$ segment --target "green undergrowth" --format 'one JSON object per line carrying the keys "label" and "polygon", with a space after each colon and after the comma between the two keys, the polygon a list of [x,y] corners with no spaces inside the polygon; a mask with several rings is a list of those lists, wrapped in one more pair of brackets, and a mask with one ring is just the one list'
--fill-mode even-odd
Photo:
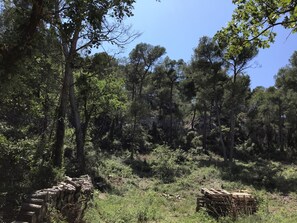
{"label": "green undergrowth", "polygon": [[[252,222],[285,223],[297,223],[297,195],[295,190],[297,177],[296,172],[297,166],[264,161],[245,163],[238,161],[232,167],[224,165],[220,157],[185,153],[180,151],[174,152],[162,146],[149,155],[140,156],[133,160],[125,159],[125,157],[109,157],[102,160],[100,166],[98,174],[103,183],[109,186],[95,191],[93,202],[90,205],[85,216],[85,222],[95,223],[148,222],[210,222],[229,222],[248,223]],[[257,213],[251,216],[242,216],[235,220],[226,217],[217,219],[208,215],[205,210],[196,211],[196,198],[202,187],[223,188],[231,191],[241,189],[248,190],[256,196],[259,203],[259,209]]]}

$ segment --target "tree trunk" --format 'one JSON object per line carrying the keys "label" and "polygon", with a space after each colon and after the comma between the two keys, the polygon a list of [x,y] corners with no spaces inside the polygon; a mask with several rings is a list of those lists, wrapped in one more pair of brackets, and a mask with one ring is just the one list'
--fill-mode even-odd
{"label": "tree trunk", "polygon": [[234,148],[235,132],[235,113],[233,108],[231,109],[230,120],[230,149],[229,160],[231,164],[233,162]]}
{"label": "tree trunk", "polygon": [[84,123],[83,123],[81,128],[82,128],[83,141],[83,145],[85,145],[86,138],[87,134],[87,132],[91,118],[91,114],[93,113],[94,107],[94,106],[90,109],[89,113],[85,108],[85,119]]}
{"label": "tree trunk", "polygon": [[134,101],[135,97],[135,93],[136,95],[135,90],[136,92],[135,88],[135,84],[133,81],[132,88],[132,101]]}
{"label": "tree trunk", "polygon": [[63,83],[60,98],[60,103],[58,109],[57,116],[57,120],[56,131],[55,140],[52,157],[54,167],[62,168],[63,162],[63,148],[64,144],[65,128],[65,119],[67,108],[68,97],[69,87],[69,74],[70,64],[66,63],[64,74]]}
{"label": "tree trunk", "polygon": [[218,105],[216,100],[215,104],[216,102],[215,106],[216,112],[216,116],[218,124],[219,135],[220,141],[223,151],[224,162],[227,162],[227,157],[226,148],[223,137],[221,126],[221,122],[219,110]]}
{"label": "tree trunk", "polygon": [[72,69],[69,69],[68,72],[69,72],[70,86],[69,91],[69,95],[71,110],[73,118],[73,122],[75,129],[76,141],[77,159],[79,167],[79,172],[80,174],[84,174],[85,170],[85,162],[84,145],[83,134],[81,122],[77,103],[74,90],[74,81]]}
{"label": "tree trunk", "polygon": [[137,123],[137,113],[135,113],[133,121],[133,128],[131,140],[132,141],[130,146],[132,147],[131,150],[130,159],[132,159],[133,161],[134,157],[136,151],[136,147],[135,149],[136,144],[134,143],[135,139],[135,135]]}
{"label": "tree trunk", "polygon": [[171,83],[170,92],[170,143],[172,147],[173,135],[173,83]]}
{"label": "tree trunk", "polygon": [[112,121],[110,128],[109,135],[108,135],[111,142],[113,142],[114,138],[115,123],[115,118],[113,118]]}
{"label": "tree trunk", "polygon": [[206,148],[207,132],[207,115],[206,106],[204,107],[203,118],[203,138],[202,147],[204,152],[206,152],[207,149]]}
{"label": "tree trunk", "polygon": [[40,141],[39,141],[37,149],[34,160],[37,161],[39,161],[41,157],[42,158],[42,162],[41,163],[43,164],[45,160],[43,155],[46,147],[47,141],[47,134],[49,123],[49,114],[50,108],[49,101],[48,90],[46,90],[45,95],[44,102],[42,103],[43,105],[42,111],[43,109],[43,115],[42,128],[40,133],[41,135]]}
{"label": "tree trunk", "polygon": [[231,94],[232,105],[230,117],[230,145],[229,162],[232,163],[233,163],[234,150],[235,132],[236,119],[235,114],[235,110],[234,108],[236,105],[234,101],[234,100],[236,93],[236,81],[238,72],[234,65],[233,77],[233,81],[231,91],[232,91]]}
{"label": "tree trunk", "polygon": [[142,98],[142,94],[143,86],[144,82],[143,84],[144,80],[144,78],[141,78],[139,89],[139,94],[138,92],[139,96],[139,100],[143,99]]}
{"label": "tree trunk", "polygon": [[196,115],[196,106],[194,106],[193,117],[192,115],[191,126],[191,130],[194,130],[195,121]]}

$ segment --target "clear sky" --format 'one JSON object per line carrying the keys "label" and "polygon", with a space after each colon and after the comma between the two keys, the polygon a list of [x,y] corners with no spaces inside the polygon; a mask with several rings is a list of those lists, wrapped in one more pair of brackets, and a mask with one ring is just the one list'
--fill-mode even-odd
{"label": "clear sky", "polygon": [[[232,4],[232,0],[161,0],[161,3],[154,0],[137,0],[135,6],[133,17],[126,19],[125,24],[131,24],[134,30],[143,33],[140,37],[126,47],[125,52],[122,56],[127,56],[130,51],[134,48],[136,44],[142,42],[165,47],[169,57],[173,59],[183,59],[187,62],[189,62],[193,53],[193,49],[198,45],[199,38],[203,36],[213,37],[216,32],[230,21],[233,10],[236,7]],[[253,60],[258,64],[257,68],[253,68],[246,71],[251,76],[251,87],[261,86],[268,87],[274,85],[274,75],[276,75],[279,69],[287,64],[290,57],[297,48],[297,34],[289,35],[291,30],[286,30],[282,28],[276,28],[278,35],[274,44],[268,49],[260,50],[259,55]]]}

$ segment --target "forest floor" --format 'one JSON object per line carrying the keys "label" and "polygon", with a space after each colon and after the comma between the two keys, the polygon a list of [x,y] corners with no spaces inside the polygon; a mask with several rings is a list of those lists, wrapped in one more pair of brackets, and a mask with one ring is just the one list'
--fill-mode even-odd
{"label": "forest floor", "polygon": [[162,150],[152,154],[139,156],[133,160],[114,156],[105,157],[100,163],[100,176],[97,183],[99,189],[95,191],[94,198],[85,216],[85,222],[104,222],[109,223],[132,222],[180,222],[184,223],[191,222],[235,222],[230,218],[223,218],[215,219],[202,210],[196,213],[196,199],[202,187],[214,188],[218,189],[222,188],[231,191],[242,189],[250,191],[259,201],[259,210],[253,216],[243,216],[234,221],[239,223],[258,222],[297,223],[297,165],[287,164],[264,160],[246,162],[238,161],[231,167],[226,167],[220,157],[214,155],[210,156]]}

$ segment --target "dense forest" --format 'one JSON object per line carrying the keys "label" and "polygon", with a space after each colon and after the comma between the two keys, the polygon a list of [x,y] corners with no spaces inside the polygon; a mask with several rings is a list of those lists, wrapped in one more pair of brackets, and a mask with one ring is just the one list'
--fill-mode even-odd
{"label": "dense forest", "polygon": [[[1,2],[0,29],[0,222],[11,221],[25,195],[35,190],[49,186],[67,176],[91,175],[95,185],[111,184],[115,169],[129,166],[142,173],[141,177],[160,179],[165,184],[173,183],[176,177],[185,177],[191,170],[191,165],[202,169],[202,161],[195,165],[195,159],[201,157],[210,162],[217,160],[211,165],[235,176],[241,176],[239,164],[258,163],[254,168],[271,168],[267,162],[287,165],[295,163],[297,156],[297,51],[293,54],[285,67],[280,67],[275,77],[275,85],[268,88],[258,87],[251,89],[249,76],[246,72],[260,48],[267,48],[276,35],[271,29],[278,25],[296,31],[296,1],[233,1],[237,6],[231,22],[213,37],[199,37],[190,61],[171,59],[163,46],[154,46],[149,43],[138,43],[126,58],[118,58],[96,49],[106,42],[121,47],[132,41],[136,41],[139,34],[124,25],[124,19],[133,15],[134,0],[108,0],[98,1],[82,0],[74,1],[18,0]],[[266,180],[274,173],[267,171],[261,180],[253,182],[251,177],[249,184],[268,191],[289,192],[297,194],[291,187],[279,187],[278,182]],[[209,218],[199,213],[195,222],[212,222]],[[138,222],[163,222],[155,216],[155,220],[147,218],[138,218]],[[135,222],[128,220],[101,220],[105,222]],[[120,164],[111,163],[112,158],[120,160]],[[178,222],[193,222],[187,219]],[[109,171],[109,165],[115,165]],[[187,172],[182,166],[188,166]],[[107,191],[113,191],[113,185]],[[184,164],[193,160],[192,164]],[[108,156],[109,161],[104,163]]]}

